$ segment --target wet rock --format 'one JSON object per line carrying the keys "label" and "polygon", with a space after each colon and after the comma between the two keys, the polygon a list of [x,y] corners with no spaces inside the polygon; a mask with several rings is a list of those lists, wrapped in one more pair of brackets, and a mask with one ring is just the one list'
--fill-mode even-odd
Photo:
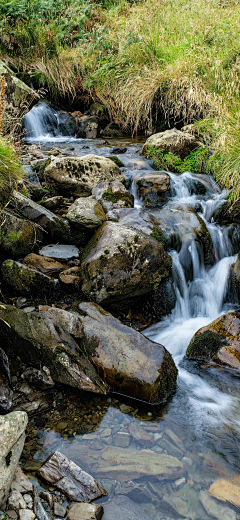
{"label": "wet rock", "polygon": [[10,253],[13,258],[23,256],[27,254],[33,250],[36,245],[36,243],[40,244],[43,240],[43,232],[33,223],[23,219],[17,217],[6,211],[2,211],[1,216],[1,222],[0,245],[6,252]]}
{"label": "wet rock", "polygon": [[145,206],[152,207],[162,205],[164,201],[163,194],[170,190],[170,178],[168,174],[164,172],[151,172],[147,171],[140,173],[134,177],[133,181],[136,185],[138,194],[141,199],[142,199]]}
{"label": "wet rock", "polygon": [[223,502],[227,502],[232,504],[239,509],[240,505],[240,487],[236,485],[231,482],[224,479],[219,479],[212,484],[209,489],[209,494],[215,498]]}
{"label": "wet rock", "polygon": [[149,137],[144,145],[142,151],[145,156],[149,148],[153,146],[158,149],[162,149],[163,153],[167,153],[171,152],[177,155],[183,160],[190,152],[195,150],[201,146],[201,144],[197,138],[193,135],[189,133],[180,131],[175,128],[158,133],[153,135]]}
{"label": "wet rock", "polygon": [[35,519],[35,515],[34,512],[29,509],[20,509],[19,512],[19,520],[33,520]]}
{"label": "wet rock", "polygon": [[38,520],[50,520],[50,519],[42,504],[38,493],[36,488],[34,486],[33,491],[33,509],[36,516]]}
{"label": "wet rock", "polygon": [[4,504],[7,498],[10,488],[24,444],[25,436],[25,429],[27,425],[27,414],[23,412],[13,412],[4,416],[0,416],[0,443],[1,447],[0,456],[0,506]]}
{"label": "wet rock", "polygon": [[152,447],[155,443],[154,436],[149,433],[141,426],[137,423],[133,422],[131,422],[128,427],[129,431],[132,436],[138,443],[139,444],[146,447]]}
{"label": "wet rock", "polygon": [[41,203],[41,205],[45,207],[47,209],[53,211],[57,209],[62,205],[64,201],[64,197],[60,196],[56,196],[49,198]]}
{"label": "wet rock", "polygon": [[[199,244],[203,246],[205,260],[209,261],[211,254],[212,243],[210,235],[203,220],[199,217],[192,207],[186,204],[179,204],[173,201],[163,208],[158,210],[155,210],[153,214],[158,222],[155,233],[157,237],[157,229],[161,229],[166,243],[168,247],[179,251],[184,243],[185,248],[183,254],[187,253],[188,247],[191,241],[194,240]],[[182,259],[182,263],[184,263],[184,259]]]}
{"label": "wet rock", "polygon": [[107,304],[128,298],[132,298],[145,294],[158,287],[166,276],[170,276],[172,263],[171,257],[164,251],[163,246],[154,239],[147,236],[141,232],[114,222],[107,222],[101,227],[85,249],[83,266],[84,280],[82,289],[85,294],[98,303]]}
{"label": "wet rock", "polygon": [[103,507],[102,505],[98,505],[85,503],[79,503],[71,506],[68,512],[67,520],[101,520],[101,519],[103,515]]}
{"label": "wet rock", "polygon": [[150,520],[150,518],[141,507],[125,496],[118,496],[108,501],[104,506],[104,520]]}
{"label": "wet rock", "polygon": [[78,128],[77,137],[80,138],[94,139],[97,138],[99,125],[98,120],[98,118],[94,115],[84,115],[80,118],[78,118]]}
{"label": "wet rock", "polygon": [[105,137],[120,137],[122,136],[122,132],[120,127],[117,123],[111,122],[105,128],[102,135]]}
{"label": "wet rock", "polygon": [[129,446],[131,438],[129,434],[130,433],[119,431],[121,432],[117,432],[113,437],[113,442],[114,446],[122,447],[125,448]]}
{"label": "wet rock", "polygon": [[90,106],[89,111],[88,111],[91,116],[96,116],[98,120],[101,124],[105,122],[105,125],[109,120],[109,119],[106,107],[103,104],[96,102]]}
{"label": "wet rock", "polygon": [[237,260],[233,268],[233,281],[235,288],[236,291],[239,299],[240,301],[240,254],[239,252],[237,259]]}
{"label": "wet rock", "polygon": [[128,149],[125,147],[114,147],[111,152],[112,154],[116,155],[120,154],[124,154],[126,153]]}
{"label": "wet rock", "polygon": [[16,491],[21,493],[32,492],[33,488],[33,486],[29,479],[26,476],[22,471],[20,467],[18,466],[15,472],[13,480],[11,485],[11,489],[12,491]]}
{"label": "wet rock", "polygon": [[59,278],[62,283],[68,286],[72,286],[76,287],[76,288],[80,286],[81,280],[82,282],[81,270],[79,267],[75,266],[68,269],[66,270],[61,273],[60,272]]}
{"label": "wet rock", "polygon": [[59,262],[51,258],[31,253],[24,258],[23,263],[29,267],[37,270],[44,274],[49,275],[56,273],[59,273],[65,269],[65,266]]}
{"label": "wet rock", "polygon": [[21,493],[17,491],[12,491],[9,496],[8,499],[8,508],[12,510],[19,511],[17,510],[21,509],[27,508],[27,505]]}
{"label": "wet rock", "polygon": [[70,229],[68,224],[53,213],[47,209],[40,205],[23,195],[18,192],[14,191],[13,196],[11,200],[10,206],[21,215],[42,227],[48,234],[49,239],[57,239],[63,241],[69,242],[71,240],[71,236]]}
{"label": "wet rock", "polygon": [[0,370],[0,411],[9,411],[12,405],[12,400],[13,394],[10,388],[9,389],[9,384],[8,380],[5,375]]}
{"label": "wet rock", "polygon": [[89,502],[108,494],[92,476],[85,472],[73,462],[59,452],[56,452],[52,455],[51,455],[38,471],[39,475],[45,480],[58,488],[67,496],[72,500],[78,502]]}
{"label": "wet rock", "polygon": [[224,202],[221,206],[216,209],[213,215],[214,221],[222,225],[227,225],[232,223],[236,224],[240,224],[240,199],[237,199],[235,202],[227,201]]}
{"label": "wet rock", "polygon": [[79,250],[76,246],[72,245],[59,244],[55,245],[52,245],[44,246],[39,252],[40,255],[44,257],[48,257],[56,260],[67,261],[74,259],[79,258]]}
{"label": "wet rock", "polygon": [[72,195],[78,197],[87,196],[91,195],[92,189],[100,182],[105,181],[109,181],[117,179],[121,181],[123,177],[122,173],[118,166],[111,160],[97,155],[90,154],[82,157],[66,157],[54,158],[45,170],[45,175],[47,182],[65,196],[68,195]]}
{"label": "wet rock", "polygon": [[236,520],[236,514],[234,511],[227,507],[225,507],[221,505],[220,504],[210,497],[208,492],[204,490],[200,491],[200,500],[204,508],[208,514],[212,516],[218,520]]}
{"label": "wet rock", "polygon": [[89,358],[101,377],[107,382],[111,390],[148,402],[157,403],[166,400],[174,388],[177,375],[177,370],[171,356],[164,347],[149,340],[140,333],[122,324],[110,314],[94,303],[81,303],[78,308],[83,315],[82,320],[84,331],[84,342]]}
{"label": "wet rock", "polygon": [[55,384],[50,374],[50,372],[48,368],[43,366],[43,368],[41,369],[29,368],[23,372],[23,378],[29,382],[32,385],[41,390],[46,390],[54,387],[56,385]]}
{"label": "wet rock", "polygon": [[152,498],[152,496],[146,484],[129,481],[118,485],[115,489],[115,494],[118,495],[127,495],[130,499],[139,504],[149,502],[151,502]]}
{"label": "wet rock", "polygon": [[47,276],[40,272],[34,269],[30,268],[25,265],[13,260],[7,260],[3,262],[1,269],[1,273],[3,281],[16,291],[16,292],[27,296],[30,295],[37,295],[38,297],[47,296],[52,297],[54,293],[55,287],[54,281]]}
{"label": "wet rock", "polygon": [[[82,335],[82,322],[80,316],[76,313],[70,313],[61,309],[51,308],[47,311],[34,312],[27,314],[22,310],[9,305],[1,305],[0,310],[0,333],[6,346],[6,350],[17,353],[21,360],[39,369],[44,361],[44,365],[50,370],[51,375],[54,380],[78,388],[94,392],[106,393],[106,385],[102,382],[84,353],[80,351],[77,341]],[[76,341],[72,336],[76,336]]]}
{"label": "wet rock", "polygon": [[129,208],[134,206],[134,198],[132,194],[126,189],[122,182],[118,180],[113,181],[109,182],[106,181],[101,183],[94,187],[92,191],[92,195],[96,200],[100,201],[106,212],[110,209],[116,208],[117,209],[123,207]]}
{"label": "wet rock", "polygon": [[55,502],[54,505],[54,515],[57,517],[64,518],[66,515],[66,507],[65,509],[62,505],[57,502]]}
{"label": "wet rock", "polygon": [[200,329],[196,332],[188,347],[186,354],[189,358],[196,359],[207,360],[211,359],[218,364],[225,365],[240,371],[240,314],[231,312],[221,316],[207,326]]}
{"label": "wet rock", "polygon": [[67,214],[67,218],[71,224],[78,228],[82,231],[94,230],[101,226],[106,220],[106,216],[100,203],[96,201],[93,197],[83,197],[75,200],[73,204],[69,209]]}

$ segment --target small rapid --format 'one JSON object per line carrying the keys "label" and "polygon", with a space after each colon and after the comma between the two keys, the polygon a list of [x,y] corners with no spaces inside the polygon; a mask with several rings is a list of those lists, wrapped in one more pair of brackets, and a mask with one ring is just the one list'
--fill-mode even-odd
{"label": "small rapid", "polygon": [[[226,423],[230,424],[235,423],[239,424],[239,420],[235,418],[235,413],[239,405],[239,400],[232,395],[222,392],[211,382],[204,380],[203,374],[190,373],[191,366],[185,367],[184,358],[188,346],[196,331],[212,322],[222,314],[234,309],[234,303],[226,301],[231,266],[236,262],[237,255],[233,255],[233,249],[229,235],[229,227],[217,225],[214,221],[214,213],[222,204],[226,196],[226,192],[221,192],[219,188],[209,176],[198,176],[187,172],[179,176],[171,173],[171,200],[180,204],[187,204],[196,210],[204,222],[211,236],[212,244],[212,251],[214,262],[213,266],[205,265],[203,252],[200,245],[194,239],[190,242],[183,243],[180,251],[172,251],[174,287],[176,302],[175,307],[169,316],[145,331],[147,337],[165,346],[172,354],[179,371],[178,382],[179,388],[187,397],[187,401],[197,429],[202,429],[206,434],[206,426]],[[194,184],[196,190],[196,182],[201,183],[203,187],[199,194],[194,193]],[[192,277],[189,281],[189,262],[191,266]]]}
{"label": "small rapid", "polygon": [[65,142],[70,140],[75,140],[75,138],[70,136],[63,135],[61,131],[60,125],[63,121],[63,117],[60,111],[52,107],[43,101],[41,101],[36,105],[25,115],[24,120],[25,131],[26,131],[25,137],[26,141],[31,142],[39,142],[43,143],[54,142]]}

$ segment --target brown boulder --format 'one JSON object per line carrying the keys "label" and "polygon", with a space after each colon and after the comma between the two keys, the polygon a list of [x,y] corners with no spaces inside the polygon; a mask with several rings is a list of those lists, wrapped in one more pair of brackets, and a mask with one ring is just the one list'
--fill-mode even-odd
{"label": "brown boulder", "polygon": [[142,151],[145,156],[149,148],[153,146],[158,149],[161,149],[165,154],[171,152],[177,155],[183,160],[190,152],[195,150],[202,145],[197,138],[193,135],[187,132],[183,132],[174,128],[173,129],[158,133],[153,135],[149,137],[144,145]]}

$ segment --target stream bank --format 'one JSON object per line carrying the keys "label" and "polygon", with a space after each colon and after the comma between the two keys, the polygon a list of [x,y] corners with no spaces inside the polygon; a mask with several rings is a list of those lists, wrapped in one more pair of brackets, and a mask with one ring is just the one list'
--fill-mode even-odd
{"label": "stream bank", "polygon": [[[82,157],[90,153],[107,157],[115,147],[128,149],[116,155],[124,165],[120,171],[132,181],[131,187],[135,208],[107,208],[114,219],[118,217],[134,230],[139,226],[149,235],[160,221],[166,242],[165,246],[172,259],[172,278],[169,289],[173,297],[173,309],[156,324],[158,317],[157,301],[152,294],[149,301],[144,303],[147,311],[137,320],[130,305],[127,316],[119,305],[115,311],[125,322],[143,330],[146,336],[163,345],[171,352],[179,371],[177,388],[173,397],[165,406],[155,407],[115,396],[97,396],[56,385],[50,390],[39,391],[37,396],[26,384],[23,388],[21,374],[27,371],[23,360],[15,361],[12,371],[17,394],[24,397],[25,403],[16,402],[17,409],[27,409],[29,413],[28,435],[21,461],[22,467],[36,483],[34,471],[54,451],[58,450],[93,475],[108,492],[108,498],[99,499],[105,510],[103,520],[112,514],[119,519],[126,518],[123,501],[128,505],[129,518],[143,518],[160,520],[186,518],[202,520],[216,518],[239,518],[239,512],[234,506],[214,500],[208,493],[210,486],[220,478],[230,482],[237,482],[239,471],[238,451],[239,421],[239,373],[222,365],[217,366],[208,361],[200,362],[186,359],[185,352],[194,333],[214,320],[221,314],[237,310],[237,300],[228,292],[230,268],[236,261],[239,245],[232,239],[236,226],[219,226],[212,219],[213,212],[224,202],[226,194],[221,192],[211,178],[187,173],[176,175],[169,173],[171,190],[160,207],[144,208],[135,178],[140,173],[153,173],[151,163],[139,154],[143,143],[128,139],[112,140],[109,144],[101,140],[84,140],[71,138],[46,136],[40,145],[44,160],[54,143],[58,157],[61,152]],[[12,303],[19,305],[30,315],[47,301],[34,302],[34,296],[14,296]],[[163,479],[159,478],[163,455],[178,460],[180,474],[172,473]],[[70,288],[70,294],[56,300],[53,304],[68,311],[73,309],[77,302]],[[65,498],[53,489],[49,491],[66,506]],[[37,484],[40,492],[46,488],[41,480]],[[11,294],[5,292],[5,303],[10,303]],[[152,316],[151,327],[147,329],[148,317]]]}

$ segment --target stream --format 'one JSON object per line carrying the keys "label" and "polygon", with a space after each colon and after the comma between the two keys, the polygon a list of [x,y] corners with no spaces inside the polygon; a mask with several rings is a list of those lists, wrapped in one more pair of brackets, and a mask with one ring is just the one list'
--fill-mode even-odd
{"label": "stream", "polygon": [[[122,520],[117,499],[122,496],[127,497],[129,516],[124,515],[125,520],[175,520],[186,519],[201,520],[217,518],[221,520],[240,519],[240,513],[232,506],[215,501],[208,504],[206,492],[214,481],[220,478],[228,480],[239,478],[240,402],[240,391],[239,378],[234,372],[210,363],[199,363],[186,359],[185,353],[191,339],[197,330],[213,321],[222,314],[236,309],[234,298],[230,299],[228,290],[230,267],[236,260],[236,251],[231,241],[231,227],[217,225],[212,218],[214,211],[223,203],[226,193],[220,190],[211,177],[184,172],[181,176],[170,173],[171,191],[164,208],[176,211],[176,206],[191,206],[204,221],[212,239],[215,263],[210,265],[204,263],[203,251],[196,240],[183,237],[181,247],[170,252],[173,262],[174,289],[176,301],[173,311],[161,321],[143,331],[148,338],[165,346],[171,353],[178,368],[178,380],[175,394],[164,407],[155,407],[115,395],[108,398],[73,392],[73,389],[60,390],[54,409],[30,419],[29,438],[34,438],[38,430],[38,448],[31,456],[35,464],[41,463],[55,450],[62,452],[94,476],[108,492],[109,496],[96,501],[103,504],[110,499],[115,509],[114,519]],[[42,102],[31,110],[25,117],[28,142],[40,143],[42,152],[58,147],[61,151],[80,156],[92,153],[109,157],[114,146],[127,147],[127,152],[117,155],[124,165],[122,169],[125,177],[132,180],[139,171],[152,170],[151,163],[140,154],[145,138],[97,139],[93,140],[69,138],[58,133],[58,113]],[[163,453],[177,458],[183,465],[183,474],[174,481],[165,480],[160,481],[147,463],[145,474],[138,475],[131,472],[131,455],[143,449],[147,449],[146,458]],[[130,461],[122,473],[114,463],[114,451],[120,448],[125,450]],[[129,436],[130,423],[143,428],[149,435],[149,439],[137,441]],[[132,181],[131,190],[135,199],[136,218],[143,205],[137,194],[136,185]],[[197,179],[204,187],[205,192],[200,194],[191,188]],[[157,217],[162,208],[151,208],[146,210]],[[101,471],[101,461],[107,457],[110,466]],[[23,464],[29,456],[26,450],[23,454]],[[55,130],[49,130],[49,121]],[[104,514],[103,519],[111,517]]]}

